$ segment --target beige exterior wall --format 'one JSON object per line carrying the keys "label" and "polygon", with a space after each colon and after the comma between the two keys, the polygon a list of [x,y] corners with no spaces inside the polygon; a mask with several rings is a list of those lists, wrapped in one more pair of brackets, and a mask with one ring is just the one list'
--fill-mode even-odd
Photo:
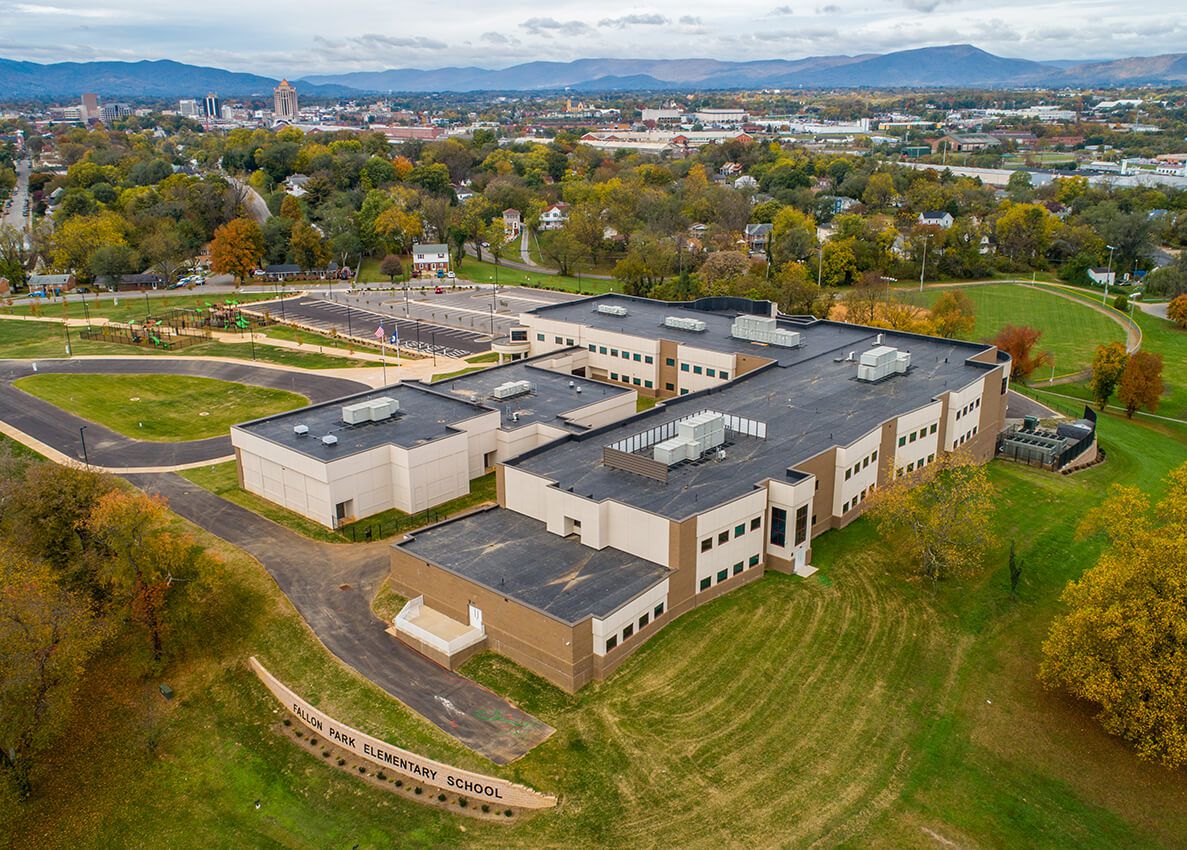
{"label": "beige exterior wall", "polygon": [[[720,571],[727,570],[727,578],[732,577],[734,565],[741,563],[743,572],[749,568],[752,556],[758,556],[760,565],[765,547],[765,528],[767,501],[767,490],[763,487],[733,501],[705,512],[696,517],[697,550],[696,557],[696,585],[698,593],[703,592],[700,585],[707,577],[713,586],[717,584]],[[754,519],[759,519],[759,527],[752,530],[751,524]],[[726,542],[721,542],[721,535],[726,535]],[[710,548],[704,549],[707,541]],[[740,527],[741,534],[736,533]]]}
{"label": "beige exterior wall", "polygon": [[[606,642],[608,638],[614,637],[618,645],[623,645],[635,635],[639,635],[653,621],[655,608],[662,603],[666,608],[669,591],[669,581],[665,579],[655,586],[603,619],[591,618],[591,628],[594,655],[603,656],[607,655]],[[632,636],[624,638],[623,633],[627,626],[631,626]],[[646,616],[647,622],[644,626],[639,626],[640,620]]]}
{"label": "beige exterior wall", "polygon": [[855,501],[860,502],[863,498],[861,494],[864,490],[867,498],[870,490],[877,485],[880,453],[882,441],[882,430],[881,425],[847,447],[838,447],[834,454],[836,484],[832,498],[832,508],[834,515],[841,516],[851,509]]}
{"label": "beige exterior wall", "polygon": [[893,469],[907,471],[909,467],[913,471],[921,461],[927,464],[929,457],[933,459],[940,453],[941,428],[944,406],[942,400],[899,418],[896,422],[893,431]]}

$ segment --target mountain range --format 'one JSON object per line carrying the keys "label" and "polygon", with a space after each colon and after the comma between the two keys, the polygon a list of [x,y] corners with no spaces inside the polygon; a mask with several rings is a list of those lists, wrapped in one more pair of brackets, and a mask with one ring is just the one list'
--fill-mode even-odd
{"label": "mountain range", "polygon": [[[711,59],[584,59],[567,62],[531,62],[500,69],[453,67],[428,70],[408,68],[306,76],[293,82],[302,95],[330,97],[389,92],[542,91],[568,89],[580,91],[715,90],[767,88],[901,88],[1026,86],[1039,87],[1175,84],[1187,82],[1187,53],[1091,62],[1047,61],[1000,57],[966,43],[877,54],[817,56],[791,60],[726,61]],[[212,90],[224,97],[269,96],[277,81],[268,77],[170,61],[34,63],[0,59],[0,100],[70,98],[86,90],[111,98],[200,96]]]}

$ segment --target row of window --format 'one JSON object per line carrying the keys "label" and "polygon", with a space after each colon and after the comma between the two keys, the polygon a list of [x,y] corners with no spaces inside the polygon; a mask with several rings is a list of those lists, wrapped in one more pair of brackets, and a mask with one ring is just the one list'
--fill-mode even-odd
{"label": "row of window", "polygon": [[[721,570],[716,573],[716,582],[714,582],[714,576],[707,576],[701,579],[698,592],[702,592],[707,590],[715,583],[720,583],[725,581],[730,577],[731,569],[726,568]],[[734,564],[732,568],[732,574],[735,576],[741,574],[746,569],[757,566],[760,561],[760,555],[756,554],[751,556],[747,562],[739,562]]]}
{"label": "row of window", "polygon": [[923,468],[928,464],[934,462],[935,454],[931,453],[925,458],[920,458],[918,461],[909,463],[904,467],[899,467],[896,471],[896,476],[902,476],[904,472],[909,473]]}
{"label": "row of window", "polygon": [[[709,377],[716,377],[725,380],[729,380],[729,372],[725,370],[718,370],[712,367],[703,367],[699,365],[686,363],[680,363],[680,371],[699,375],[703,374]],[[674,361],[668,357],[669,365],[673,365]]]}
{"label": "row of window", "polygon": [[[665,612],[664,603],[660,602],[655,606],[654,610],[651,614],[645,613],[639,617],[637,625],[639,632],[650,623],[652,619],[657,619]],[[621,633],[621,639],[624,642],[635,634],[636,628],[635,623],[625,625]],[[605,649],[608,651],[613,649],[618,645],[619,637],[617,634],[606,638]]]}
{"label": "row of window", "polygon": [[[562,345],[572,346],[575,344],[573,338],[566,338],[559,336],[555,336],[554,339],[555,344]],[[541,333],[537,333],[537,340],[541,342],[545,342],[545,334]]]}
{"label": "row of window", "polygon": [[653,382],[650,380],[642,380],[637,377],[632,377],[625,374],[620,376],[617,372],[609,372],[611,381],[619,381],[636,386],[642,386],[649,389],[653,388]]}
{"label": "row of window", "polygon": [[608,349],[605,345],[599,346],[591,343],[587,345],[590,352],[606,355],[648,364],[653,364],[654,360],[652,355],[643,355],[613,348]]}
{"label": "row of window", "polygon": [[[771,511],[771,516],[769,540],[772,546],[782,547],[786,546],[787,516],[787,509],[772,506]],[[803,505],[797,509],[795,518],[794,539],[794,545],[798,546],[807,541],[808,529],[808,505]]]}
{"label": "row of window", "polygon": [[933,423],[929,426],[925,426],[917,431],[913,431],[906,435],[899,436],[898,446],[903,448],[908,442],[913,443],[929,434],[936,434],[939,423]]}
{"label": "row of window", "polygon": [[955,420],[959,420],[980,407],[981,399],[977,398],[974,402],[971,402],[956,412]]}
{"label": "row of window", "polygon": [[876,462],[878,457],[878,452],[876,449],[872,454],[864,458],[852,467],[847,469],[845,473],[845,480],[850,480],[851,477],[869,466],[871,462]]}
{"label": "row of window", "polygon": [[974,426],[971,430],[967,432],[954,442],[954,448],[963,444],[969,440],[978,433],[979,426]]}
{"label": "row of window", "polygon": [[855,508],[866,499],[868,493],[872,493],[876,486],[876,483],[872,483],[868,488],[864,488],[860,493],[854,496],[851,500],[843,503],[842,514],[847,513],[851,508]]}
{"label": "row of window", "polygon": [[[702,540],[700,544],[700,550],[702,553],[712,550],[714,543],[714,538],[711,536]],[[744,535],[747,531],[747,523],[742,523],[735,526],[733,530],[733,538],[736,539]],[[720,545],[727,543],[730,539],[730,531],[727,529],[717,534],[717,544]],[[749,530],[753,531],[761,528],[761,517],[754,517],[749,522]]]}

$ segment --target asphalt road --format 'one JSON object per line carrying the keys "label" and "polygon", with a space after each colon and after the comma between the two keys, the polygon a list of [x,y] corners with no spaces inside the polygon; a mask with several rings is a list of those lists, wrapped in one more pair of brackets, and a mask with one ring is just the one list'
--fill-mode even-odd
{"label": "asphalt road", "polygon": [[[90,464],[110,469],[163,467],[202,462],[228,456],[233,452],[229,435],[201,440],[174,443],[136,440],[72,414],[15,388],[12,383],[15,379],[34,374],[32,363],[28,361],[0,360],[0,419],[68,456],[84,460],[79,428],[85,425],[86,459]],[[231,363],[141,357],[132,359],[74,360],[36,360],[38,373],[111,374],[172,374],[200,376],[292,391],[308,397],[312,403],[323,402],[368,389],[366,385],[345,379],[315,374]]]}
{"label": "asphalt road", "polygon": [[29,160],[21,159],[14,164],[17,175],[17,183],[13,190],[11,203],[3,218],[4,222],[20,230],[26,229],[29,217],[24,211],[24,206],[28,193],[28,184],[31,168]]}
{"label": "asphalt road", "polygon": [[389,544],[327,544],[311,541],[220,498],[174,474],[126,475],[135,486],[167,496],[172,510],[259,559],[329,652],[466,746],[501,765],[517,759],[551,735],[555,731],[487,689],[432,662],[386,632],[386,624],[373,615],[369,603],[390,568]]}

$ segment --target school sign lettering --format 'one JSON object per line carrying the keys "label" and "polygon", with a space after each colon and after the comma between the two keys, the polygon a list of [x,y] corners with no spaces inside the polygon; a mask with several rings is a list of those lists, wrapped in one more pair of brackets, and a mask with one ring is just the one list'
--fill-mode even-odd
{"label": "school sign lettering", "polygon": [[287,710],[311,730],[317,732],[336,745],[378,765],[437,788],[454,791],[473,798],[505,806],[532,809],[555,807],[555,797],[509,781],[463,770],[425,758],[387,743],[340,723],[309,704],[268,672],[256,658],[252,657],[250,663],[257,676]]}

